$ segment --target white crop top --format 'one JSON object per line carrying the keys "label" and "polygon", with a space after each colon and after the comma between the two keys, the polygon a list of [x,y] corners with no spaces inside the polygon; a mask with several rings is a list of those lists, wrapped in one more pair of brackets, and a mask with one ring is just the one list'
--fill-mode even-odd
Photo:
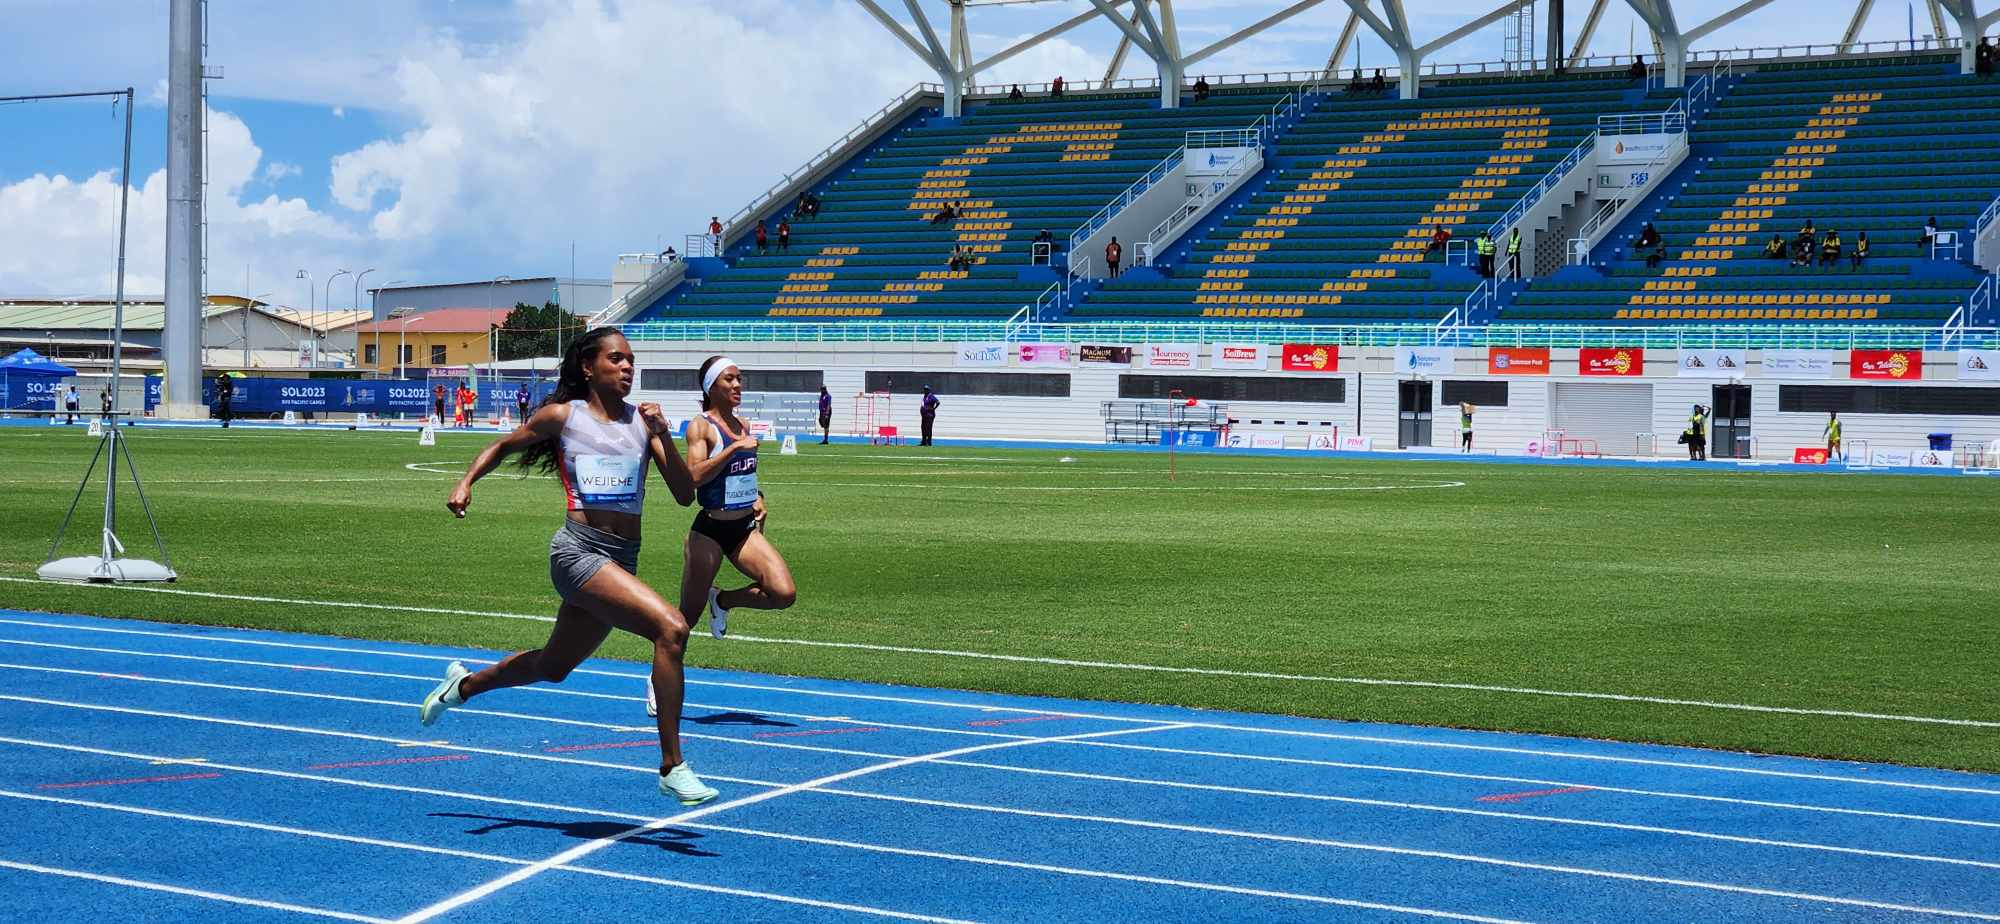
{"label": "white crop top", "polygon": [[638,515],[643,509],[647,464],[650,460],[650,434],[637,408],[628,403],[623,405],[624,421],[606,423],[594,417],[586,400],[568,401],[571,412],[560,436],[561,465],[557,468],[564,488],[568,510],[605,510]]}

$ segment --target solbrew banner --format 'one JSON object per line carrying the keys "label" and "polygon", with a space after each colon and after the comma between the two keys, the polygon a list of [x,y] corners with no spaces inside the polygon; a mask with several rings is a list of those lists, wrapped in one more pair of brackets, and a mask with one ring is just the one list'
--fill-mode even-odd
{"label": "solbrew banner", "polygon": [[1579,348],[1579,374],[1587,376],[1644,376],[1644,352],[1642,348],[1586,348]]}
{"label": "solbrew banner", "polygon": [[955,352],[955,365],[959,367],[998,367],[1007,365],[1008,353],[1007,345],[1003,342],[968,342],[957,344]]}
{"label": "solbrew banner", "polygon": [[1922,376],[1922,350],[1863,350],[1857,349],[1850,351],[1850,378],[1880,380],[1920,380]]}
{"label": "solbrew banner", "polygon": [[1546,347],[1489,347],[1488,373],[1498,375],[1550,375],[1550,350]]}
{"label": "solbrew banner", "polygon": [[1284,344],[1281,351],[1281,369],[1285,371],[1319,373],[1336,373],[1338,368],[1339,349],[1337,345],[1303,344]]}
{"label": "solbrew banner", "polygon": [[1222,369],[1226,368],[1239,369],[1265,369],[1268,365],[1264,344],[1235,344],[1217,343],[1212,346],[1211,368]]}
{"label": "solbrew banner", "polygon": [[1075,348],[1067,344],[1039,343],[1024,343],[1019,345],[1019,360],[1021,365],[1030,366],[1070,366],[1074,364],[1076,352]]}
{"label": "solbrew banner", "polygon": [[1132,347],[1124,346],[1086,345],[1080,346],[1080,361],[1087,364],[1099,364],[1128,367],[1133,364],[1134,352]]}
{"label": "solbrew banner", "polygon": [[1739,378],[1745,375],[1747,364],[1746,351],[1739,349],[1718,349],[1696,350],[1683,349],[1679,352],[1678,375],[1685,377],[1722,378]]}
{"label": "solbrew banner", "polygon": [[1171,343],[1169,344],[1152,344],[1145,347],[1143,356],[1145,368],[1191,370],[1196,368],[1196,361],[1199,351],[1199,345],[1192,343]]}
{"label": "solbrew banner", "polygon": [[1453,370],[1453,349],[1448,347],[1414,347],[1400,346],[1395,349],[1395,373],[1406,375],[1439,375],[1450,374]]}
{"label": "solbrew banner", "polygon": [[1833,351],[1772,349],[1762,351],[1762,376],[1769,378],[1810,379],[1823,379],[1832,378],[1836,355]]}
{"label": "solbrew banner", "polygon": [[1962,380],[2000,380],[2000,350],[1960,350],[1958,354],[1958,378]]}

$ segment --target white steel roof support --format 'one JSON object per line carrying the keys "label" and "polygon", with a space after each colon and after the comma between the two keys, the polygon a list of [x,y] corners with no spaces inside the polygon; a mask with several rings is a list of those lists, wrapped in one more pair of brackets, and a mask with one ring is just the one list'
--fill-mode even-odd
{"label": "white steel roof support", "polygon": [[[1167,109],[1179,108],[1180,90],[1184,82],[1185,67],[1188,62],[1179,56],[1177,37],[1169,39],[1147,3],[1142,0],[1136,0],[1134,7],[1134,18],[1144,29],[1158,53],[1154,57],[1158,71],[1161,108]],[[1155,0],[1163,5],[1170,0]]]}
{"label": "white steel roof support", "polygon": [[1684,83],[1688,41],[1679,29],[1670,0],[1626,0],[1630,6],[1651,29],[1662,69],[1663,85],[1667,87],[1681,87]]}
{"label": "white steel roof support", "polygon": [[1961,59],[1961,72],[1967,74],[1974,73],[1976,68],[1976,50],[1984,29],[2000,18],[2000,8],[1982,17],[1977,11],[1974,0],[1938,0],[1939,5],[1953,18],[1959,40]]}
{"label": "white steel roof support", "polygon": [[1686,32],[1683,37],[1684,43],[1691,44],[1735,22],[1750,13],[1770,4],[1774,0],[1746,0],[1737,6]]}
{"label": "white steel roof support", "polygon": [[[943,47],[915,0],[905,0],[927,41],[921,42],[873,0],[855,0],[862,6],[886,29],[897,38],[936,73],[944,87],[944,116],[956,118],[961,114],[963,98],[966,84]],[[954,14],[960,13],[958,6],[953,4]]]}
{"label": "white steel roof support", "polygon": [[1855,44],[1862,29],[1865,25],[1872,10],[1874,0],[1859,0],[1849,24],[1842,38],[1840,47],[1843,52],[1851,50],[1851,46]]}
{"label": "white steel roof support", "polygon": [[1323,79],[1332,79],[1336,77],[1341,65],[1341,60],[1352,46],[1362,20],[1358,14],[1350,12],[1339,38],[1330,54],[1323,75]]}
{"label": "white steel roof support", "polygon": [[1609,0],[1593,0],[1592,6],[1586,17],[1576,40],[1570,51],[1568,60],[1569,66],[1574,67],[1587,52],[1600,22]]}
{"label": "white steel roof support", "polygon": [[1407,100],[1418,97],[1420,83],[1418,72],[1421,60],[1408,30],[1407,21],[1399,0],[1381,0],[1385,15],[1378,17],[1368,6],[1369,0],[1346,0],[1351,10],[1362,18],[1397,55],[1401,72],[1399,84],[1400,95]]}
{"label": "white steel roof support", "polygon": [[1109,89],[1111,82],[1116,79],[1123,67],[1131,47],[1130,37],[1121,36],[1103,77],[1101,88]]}

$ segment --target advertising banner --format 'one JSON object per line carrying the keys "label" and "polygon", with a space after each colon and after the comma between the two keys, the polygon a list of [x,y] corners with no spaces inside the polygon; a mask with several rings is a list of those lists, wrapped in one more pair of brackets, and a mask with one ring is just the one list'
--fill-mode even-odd
{"label": "advertising banner", "polygon": [[1488,347],[1488,373],[1498,375],[1550,375],[1550,350],[1546,347]]}
{"label": "advertising banner", "polygon": [[1127,367],[1133,365],[1134,355],[1133,347],[1125,346],[1086,345],[1079,347],[1081,362],[1088,364],[1100,364]]}
{"label": "advertising banner", "polygon": [[1828,450],[1823,447],[1816,448],[1800,447],[1794,449],[1793,463],[1800,464],[1822,465],[1827,464],[1829,456]]}
{"label": "advertising banner", "polygon": [[1669,133],[1631,134],[1607,136],[1600,135],[1597,144],[1598,165],[1615,164],[1645,166],[1669,148],[1681,135]]}
{"label": "advertising banner", "polygon": [[1920,380],[1922,376],[1922,350],[1865,350],[1857,349],[1850,351],[1850,378],[1877,380]]}
{"label": "advertising banner", "polygon": [[956,345],[955,356],[955,365],[959,367],[998,367],[1007,365],[1008,354],[1007,345],[1003,342],[965,342]]}
{"label": "advertising banner", "polygon": [[1642,348],[1596,348],[1587,347],[1579,349],[1579,374],[1587,376],[1644,376],[1644,352]]}
{"label": "advertising banner", "polygon": [[1306,446],[1309,451],[1335,451],[1338,447],[1338,442],[1335,435],[1331,433],[1315,433],[1308,436]]}
{"label": "advertising banner", "polygon": [[1199,352],[1199,345],[1192,343],[1170,343],[1168,344],[1151,344],[1145,347],[1143,356],[1145,368],[1191,370],[1196,368],[1196,358]]}
{"label": "advertising banner", "polygon": [[1405,375],[1449,375],[1453,370],[1453,349],[1448,347],[1397,347],[1395,353],[1395,373]]}
{"label": "advertising banner", "polygon": [[1907,467],[1911,465],[1912,451],[1907,449],[1878,449],[1872,451],[1870,455],[1870,465],[1874,467]]}
{"label": "advertising banner", "polygon": [[1020,364],[1026,366],[1072,366],[1075,361],[1076,351],[1073,346],[1066,344],[1040,343],[1023,343],[1018,346]]}
{"label": "advertising banner", "polygon": [[0,373],[0,408],[11,410],[57,410],[57,390],[63,386],[63,379],[55,376],[49,376]]}
{"label": "advertising banner", "polygon": [[1268,365],[1264,344],[1234,344],[1218,343],[1212,345],[1211,368],[1220,369],[1265,369]]}
{"label": "advertising banner", "polygon": [[1746,351],[1739,349],[1718,349],[1696,350],[1683,349],[1679,352],[1678,375],[1685,377],[1718,378],[1739,378],[1745,375],[1747,364]]}
{"label": "advertising banner", "polygon": [[1318,373],[1336,373],[1338,369],[1339,349],[1337,345],[1299,344],[1284,344],[1281,349],[1281,367],[1283,371]]}
{"label": "advertising banner", "polygon": [[1350,435],[1340,437],[1339,443],[1341,451],[1354,452],[1372,452],[1373,437]]}
{"label": "advertising banner", "polygon": [[1833,351],[1815,350],[1793,350],[1774,349],[1762,351],[1762,376],[1769,378],[1805,379],[1832,379],[1836,355]]}
{"label": "advertising banner", "polygon": [[1175,446],[1195,448],[1212,448],[1217,445],[1215,432],[1206,430],[1194,431],[1167,430],[1161,432],[1159,446]]}
{"label": "advertising banner", "polygon": [[1910,461],[1911,467],[1950,468],[1953,463],[1951,451],[1933,450],[1922,450],[1913,452]]}
{"label": "advertising banner", "polygon": [[1184,176],[1191,177],[1219,176],[1227,173],[1240,161],[1249,156],[1256,149],[1245,147],[1223,148],[1208,148],[1189,151],[1184,161]]}
{"label": "advertising banner", "polygon": [[1270,433],[1257,433],[1252,435],[1251,446],[1258,449],[1282,449],[1285,445],[1285,439],[1282,434]]}
{"label": "advertising banner", "polygon": [[1971,349],[1958,351],[1958,378],[1962,380],[2000,380],[2000,350]]}

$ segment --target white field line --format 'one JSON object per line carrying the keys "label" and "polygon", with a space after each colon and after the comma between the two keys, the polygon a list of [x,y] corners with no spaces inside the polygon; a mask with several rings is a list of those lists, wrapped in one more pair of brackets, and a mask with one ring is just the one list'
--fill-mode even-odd
{"label": "white field line", "polygon": [[[1424,748],[1458,749],[1542,757],[1868,785],[2000,796],[2000,789],[1920,783],[1643,758],[1349,734],[1297,731],[1219,723],[1193,722],[1192,727],[1251,734],[1268,734]],[[68,630],[147,636],[292,649],[375,655],[440,662],[477,659],[171,632],[160,632],[0,618],[0,622]],[[895,697],[713,681],[689,680],[689,685],[709,685],[797,695],[845,698],[971,710],[1063,715],[1067,717],[1143,724],[1159,720],[1082,712],[1057,712],[1015,707],[997,707],[909,697]],[[1853,717],[2000,728],[2000,723],[1963,720],[1704,703],[1681,704],[1842,717]],[[1593,698],[1601,696],[1647,703],[1679,702],[1640,697],[1503,688],[1469,687],[1473,689]],[[1212,756],[1238,756],[1248,759],[1286,761],[1291,759],[1259,755],[1235,755],[1179,749],[1160,749],[1174,753],[1206,753]],[[581,670],[586,674],[644,680],[646,675],[611,671]],[[938,652],[980,658],[1039,661],[1043,659],[960,652]],[[1102,741],[1089,746],[1148,749],[1152,746]],[[159,592],[163,589],[129,585],[78,585]],[[363,608],[448,612],[419,608],[361,604]],[[546,618],[513,614],[464,613],[550,621]],[[1107,665],[1134,669],[1201,670],[1130,665]],[[1433,685],[1414,681],[1353,681],[1416,685]],[[770,639],[780,643],[846,645]],[[1340,682],[1342,678],[1300,678]],[[26,581],[22,579],[0,577],[0,581]],[[309,606],[317,601],[295,601]]]}
{"label": "white field line", "polygon": [[[1381,910],[1468,921],[1513,924],[1502,919],[1301,894],[1115,872],[905,848],[698,822],[678,826],[682,827],[847,849],[1075,876]],[[519,800],[462,792],[331,777],[209,762],[203,765],[232,772],[490,804],[592,816],[634,823],[647,821],[646,816],[613,811]],[[74,745],[1,737],[0,743],[154,762],[164,759],[158,756]],[[678,883],[587,867],[562,867],[567,871],[666,884]]]}
{"label": "white field line", "polygon": [[[228,827],[297,837],[521,866],[529,865],[533,861],[499,855],[279,825],[107,803],[0,790],[0,797],[144,816],[191,823]],[[965,924],[958,919],[937,917],[866,906],[631,874],[621,874],[581,867],[565,866],[562,871],[641,882],[694,891],[753,898],[783,903],[940,924]]]}
{"label": "white field line", "polygon": [[569,865],[604,848],[636,836],[676,824],[693,821],[733,809],[937,759],[1056,741],[1136,734],[1185,727],[1169,724],[1015,741],[995,742],[881,762],[732,800],[714,803],[673,815],[661,817],[617,835],[592,840],[437,902],[397,919],[397,924],[419,924],[483,899],[553,868]]}
{"label": "white field line", "polygon": [[[1764,888],[1514,860],[1471,854],[1103,816],[1050,812],[838,789],[835,784],[851,777],[902,766],[997,749],[1142,732],[1173,730],[1187,726],[1162,725],[1088,734],[999,742],[900,759],[773,790],[707,808],[720,810],[810,789],[825,794],[928,807],[1100,824],[1384,854],[1714,891],[1978,920],[2000,921],[2000,915]],[[696,821],[706,816],[702,808],[649,822],[639,829],[583,845],[399,919],[399,924],[415,924],[473,901],[553,866],[566,864],[618,840],[664,827]],[[115,713],[132,714],[343,737],[373,738],[355,733],[337,733],[229,719],[4,695],[0,699]],[[599,764],[621,770],[654,773],[652,768]],[[486,749],[431,744],[439,749],[481,751]],[[491,750],[500,755],[533,758],[541,755]],[[204,766],[223,767],[212,761]]]}
{"label": "white field line", "polygon": [[[936,759],[935,763],[996,769],[1005,772],[1088,780],[1355,805],[1378,808],[1625,831],[1787,849],[1815,851],[2000,870],[2000,863],[1953,857],[1867,849],[1656,826],[1528,814],[1423,803],[1189,783],[1089,773],[1037,769]],[[0,668],[90,677],[117,677],[137,682],[297,697],[396,708],[408,707],[404,702],[276,688],[245,686],[153,677],[111,674],[98,671],[0,663]],[[755,746],[768,746],[885,760],[905,759],[903,755],[750,740],[721,736],[691,735],[699,738]],[[465,709],[454,709],[467,714],[555,724],[617,730],[623,726],[531,714]],[[1016,741],[1033,740],[1025,736],[986,734]],[[895,726],[922,731],[956,731],[915,726]],[[431,678],[382,675],[428,683]],[[718,781],[739,782],[736,778],[714,776]],[[880,722],[866,725],[885,728]]]}
{"label": "white field line", "polygon": [[[762,483],[776,487],[955,490],[1039,493],[1168,492],[1211,492],[1312,493],[1439,489],[1465,487],[1467,483],[1462,481],[1441,481],[1394,484],[1315,486],[1229,485],[1199,486],[1167,486],[1113,485],[1109,486],[952,484],[947,482],[912,482],[774,481],[766,479]],[[436,466],[461,465],[466,463],[439,462],[435,463],[407,463],[404,468],[414,471],[443,475],[458,475],[458,472],[439,471]],[[975,474],[967,471],[957,471],[952,474]]]}
{"label": "white field line", "polygon": [[[2000,821],[1989,821],[1610,786],[1583,782],[1469,773],[1390,765],[1147,747],[1160,753],[1228,759],[1254,759],[1313,766],[1546,788],[1572,788],[1612,794],[1690,800],[1752,807],[1817,812],[1982,828],[2000,829]],[[1516,817],[1511,813],[1497,813],[1294,792],[1218,786],[956,760],[938,760],[938,764],[1006,772],[1279,797],[1491,814],[1501,817]],[[52,649],[258,667],[326,674],[433,682],[434,676],[137,650],[72,645],[1,638],[0,643]],[[870,751],[682,731],[682,738],[875,759],[890,759],[901,755]],[[874,722],[866,720],[688,701],[687,706],[815,721],[926,731],[960,731],[931,726]],[[558,685],[536,684],[514,689],[527,693],[640,703],[640,697],[568,689]],[[654,733],[654,727],[602,724],[602,729]],[[542,717],[462,708],[460,713],[529,718]],[[608,676],[628,677],[614,672],[580,671]],[[758,691],[775,688],[741,685]],[[1546,816],[1521,816],[1544,821]],[[1120,742],[1119,747],[1141,748]]]}
{"label": "white field line", "polygon": [[[1439,680],[1392,680],[1318,674],[1275,674],[1253,670],[1223,670],[1219,668],[1183,668],[1161,664],[1141,664],[1006,654],[854,642],[824,642],[807,638],[781,638],[732,634],[731,641],[758,644],[791,644],[813,648],[840,648],[887,654],[907,654],[1056,666],[1164,674],[1189,674],[1248,680],[1282,680],[1312,684],[1342,684],[1502,694],[1645,704],[1649,706],[1681,706],[1721,710],[1829,718],[1859,718],[1881,722],[1912,722],[1964,728],[2000,728],[2000,722],[1967,718],[1944,718],[1898,714],[1790,706],[1758,706],[1741,702],[1719,702],[1572,690],[1542,690],[1525,686],[1497,686],[1493,684],[1456,684]],[[241,594],[220,594],[132,584],[71,584],[80,588],[103,588],[161,594],[299,606],[328,606],[358,610],[389,610],[393,612],[421,612],[443,616],[477,616],[537,622],[554,622],[554,616],[536,616],[519,612],[485,612],[481,610],[444,610],[427,606],[399,606],[339,600],[305,600]],[[41,579],[0,577],[0,582],[47,585]],[[1265,732],[1260,728],[1239,728],[1245,732]],[[81,628],[57,624],[56,628]]]}
{"label": "white field line", "polygon": [[23,872],[62,877],[210,900],[238,905],[369,924],[386,924],[385,919],[287,903],[258,899],[121,877],[0,859],[0,868]]}

